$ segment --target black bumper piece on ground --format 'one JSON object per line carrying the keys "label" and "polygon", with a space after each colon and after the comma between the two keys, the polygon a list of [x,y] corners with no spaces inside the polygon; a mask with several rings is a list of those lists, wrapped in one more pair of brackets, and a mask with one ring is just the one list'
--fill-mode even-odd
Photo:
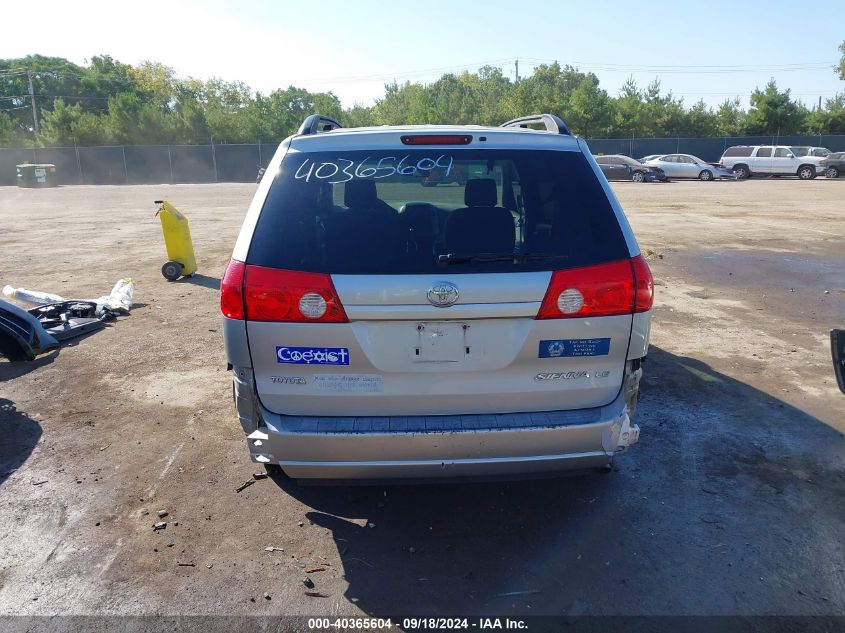
{"label": "black bumper piece on ground", "polygon": [[11,361],[33,361],[37,355],[50,351],[59,347],[59,342],[49,334],[45,330],[37,318],[25,311],[10,303],[0,300],[0,353],[7,357]]}
{"label": "black bumper piece on ground", "polygon": [[62,341],[87,334],[105,327],[105,322],[114,318],[116,314],[106,309],[100,317],[95,316],[97,303],[89,301],[67,301],[37,307],[26,311],[8,302],[0,300],[0,353],[12,361],[32,361],[39,355],[57,349]]}

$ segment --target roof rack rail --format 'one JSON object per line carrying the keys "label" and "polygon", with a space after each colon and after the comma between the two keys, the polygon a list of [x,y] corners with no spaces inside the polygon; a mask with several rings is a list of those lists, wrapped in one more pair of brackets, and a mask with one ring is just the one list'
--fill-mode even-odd
{"label": "roof rack rail", "polygon": [[317,114],[314,114],[307,117],[300,126],[297,133],[299,135],[305,135],[314,134],[331,130],[342,127],[340,123],[334,119]]}
{"label": "roof rack rail", "polygon": [[529,128],[529,124],[544,124],[546,131],[560,134],[571,135],[567,125],[558,117],[552,114],[544,113],[545,114],[532,115],[513,119],[504,123],[499,127]]}

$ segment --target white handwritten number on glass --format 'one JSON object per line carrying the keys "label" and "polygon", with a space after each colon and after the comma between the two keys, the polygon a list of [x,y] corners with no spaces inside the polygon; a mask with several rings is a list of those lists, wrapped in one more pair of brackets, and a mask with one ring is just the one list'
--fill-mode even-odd
{"label": "white handwritten number on glass", "polygon": [[409,160],[411,155],[406,155],[396,163],[397,156],[386,156],[379,159],[375,166],[368,164],[369,156],[357,163],[349,159],[343,158],[338,158],[333,161],[316,162],[311,159],[307,159],[299,166],[294,175],[295,179],[304,179],[307,183],[313,178],[317,180],[325,180],[330,184],[338,184],[350,181],[355,178],[364,179],[382,179],[398,174],[406,176],[421,174],[437,169],[445,170],[444,177],[449,177],[453,164],[453,157],[448,155],[441,155],[435,159],[430,157],[424,157],[414,162]]}

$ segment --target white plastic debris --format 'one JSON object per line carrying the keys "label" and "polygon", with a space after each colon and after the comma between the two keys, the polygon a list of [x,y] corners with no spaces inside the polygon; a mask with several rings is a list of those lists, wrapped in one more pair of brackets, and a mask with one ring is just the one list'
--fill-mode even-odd
{"label": "white plastic debris", "polygon": [[[128,312],[133,305],[134,287],[134,282],[131,278],[127,277],[117,280],[109,295],[104,295],[94,300],[97,304],[96,314],[100,316],[105,308],[115,312]],[[55,294],[21,288],[16,288],[7,284],[2,290],[4,296],[23,302],[38,305],[43,305],[64,302],[64,298]]]}
{"label": "white plastic debris", "polygon": [[2,294],[7,297],[23,302],[38,305],[43,305],[62,302],[66,300],[58,295],[37,291],[29,290],[22,288],[15,288],[10,285],[6,285],[2,290]]}
{"label": "white plastic debris", "polygon": [[102,313],[103,309],[106,308],[112,311],[123,312],[128,312],[133,303],[134,289],[134,282],[131,278],[127,277],[117,281],[110,294],[102,296],[95,300],[97,304],[97,314]]}

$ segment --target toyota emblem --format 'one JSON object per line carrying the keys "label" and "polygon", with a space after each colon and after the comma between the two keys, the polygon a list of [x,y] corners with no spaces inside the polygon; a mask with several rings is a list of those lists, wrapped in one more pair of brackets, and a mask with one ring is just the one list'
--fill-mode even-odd
{"label": "toyota emblem", "polygon": [[430,303],[437,307],[449,307],[456,303],[459,297],[458,288],[453,284],[449,282],[437,282],[427,291],[427,297]]}

